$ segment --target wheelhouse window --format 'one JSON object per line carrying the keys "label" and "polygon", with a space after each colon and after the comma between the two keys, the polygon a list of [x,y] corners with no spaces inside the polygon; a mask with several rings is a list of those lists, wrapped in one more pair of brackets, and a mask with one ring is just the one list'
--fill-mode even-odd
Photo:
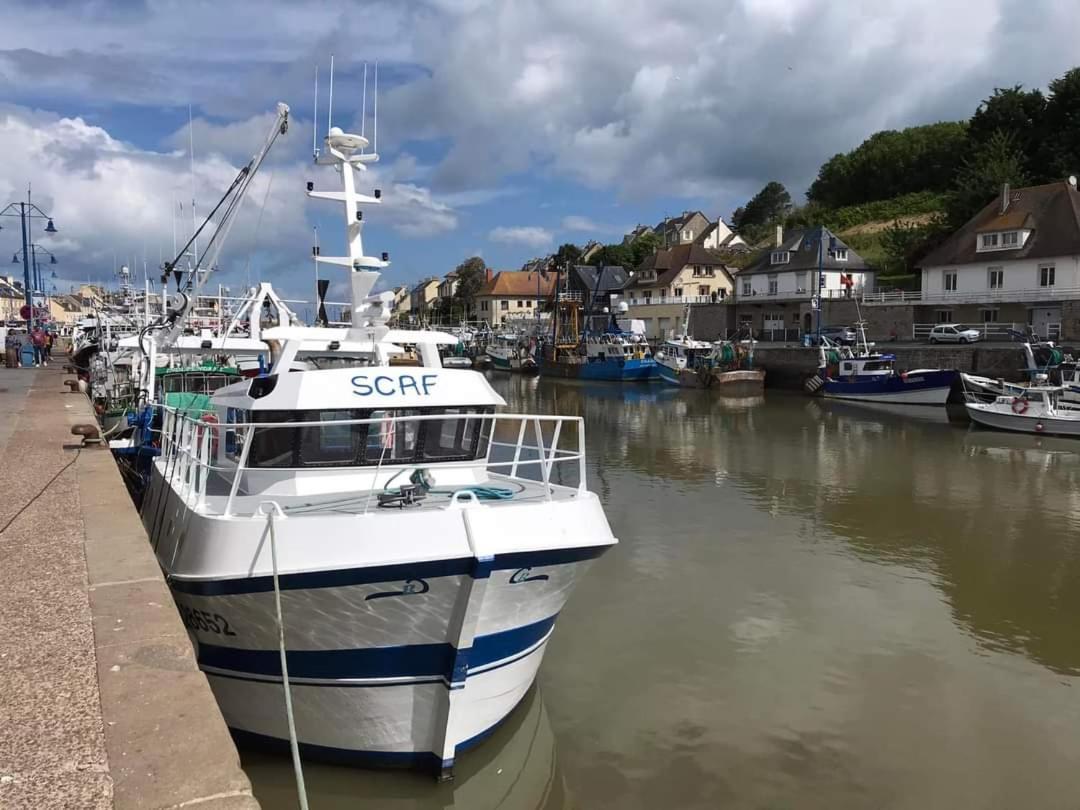
{"label": "wheelhouse window", "polygon": [[[468,461],[486,455],[491,423],[482,418],[493,413],[493,408],[481,406],[469,407],[381,410],[347,409],[291,411],[253,411],[251,421],[269,426],[254,428],[247,466],[257,468],[315,468],[392,465],[426,462]],[[448,417],[444,419],[408,419],[419,415]],[[360,424],[339,424],[352,420],[375,420]],[[237,446],[231,455],[238,456],[241,449]],[[233,445],[240,444],[234,432]]]}

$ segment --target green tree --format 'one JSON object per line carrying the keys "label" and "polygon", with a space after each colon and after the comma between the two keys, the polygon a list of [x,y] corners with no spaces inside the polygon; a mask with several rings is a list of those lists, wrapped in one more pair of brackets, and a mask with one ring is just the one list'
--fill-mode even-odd
{"label": "green tree", "polygon": [[621,243],[603,245],[591,258],[589,264],[593,266],[610,266],[619,265],[628,270],[634,269],[633,258],[633,253],[630,247]]}
{"label": "green tree", "polygon": [[1047,101],[1039,89],[1025,91],[1020,84],[1010,88],[995,88],[993,94],[979,105],[971,119],[968,130],[973,149],[987,143],[997,131],[1011,135],[1025,158],[1025,171],[1034,178],[1045,179],[1045,171],[1040,171],[1039,153],[1045,127]]}
{"label": "green tree", "polygon": [[1015,187],[1021,186],[1029,182],[1024,167],[1024,155],[1018,147],[1014,136],[998,130],[982,145],[963,161],[957,174],[947,204],[949,223],[954,228],[959,228],[999,194],[1003,184],[1008,183]]}
{"label": "green tree", "polygon": [[456,270],[458,283],[454,295],[454,302],[458,304],[467,319],[471,317],[474,310],[476,297],[486,280],[487,266],[481,257],[471,257],[457,266]]}
{"label": "green tree", "polygon": [[1038,162],[1041,173],[1040,179],[1049,180],[1061,179],[1071,174],[1080,174],[1080,68],[1074,68],[1049,83],[1049,93],[1046,104],[1044,122],[1045,135]]}
{"label": "green tree", "polygon": [[962,122],[942,122],[898,131],[882,131],[872,135],[851,152],[834,156],[822,166],[817,177],[807,192],[807,199],[832,208],[888,199],[912,192],[928,190],[944,191],[948,189],[957,167],[968,150],[967,125]]}
{"label": "green tree", "polygon": [[652,232],[646,232],[634,239],[630,246],[630,254],[631,268],[635,268],[641,265],[644,260],[661,247],[661,240],[659,236]]}
{"label": "green tree", "polygon": [[576,245],[569,243],[565,243],[559,247],[554,257],[555,265],[561,271],[580,263],[582,252]]}
{"label": "green tree", "polygon": [[897,220],[882,232],[881,241],[885,256],[884,265],[881,269],[888,275],[912,274],[920,260],[942,241],[951,231],[944,217],[939,216],[926,223],[920,223]]}
{"label": "green tree", "polygon": [[770,180],[755,196],[749,200],[743,208],[736,227],[741,230],[750,230],[770,225],[783,219],[792,210],[792,200],[790,194],[780,182]]}

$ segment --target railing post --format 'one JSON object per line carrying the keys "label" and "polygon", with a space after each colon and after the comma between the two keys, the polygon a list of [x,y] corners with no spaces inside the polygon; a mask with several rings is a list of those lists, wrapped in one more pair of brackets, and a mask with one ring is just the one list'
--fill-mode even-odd
{"label": "railing post", "polygon": [[526,428],[526,423],[523,417],[521,419],[519,432],[512,465],[510,473],[511,478],[516,477],[518,464],[520,457],[522,445]]}
{"label": "railing post", "polygon": [[547,454],[545,450],[541,425],[539,418],[534,418],[534,426],[537,439],[537,449],[538,457],[541,468],[542,479],[545,489],[545,496],[548,501],[552,499],[549,485],[550,471],[547,462]]}
{"label": "railing post", "polygon": [[232,508],[239,486],[241,475],[246,468],[247,461],[253,436],[254,426],[249,424],[245,429],[244,438],[244,442],[234,475],[230,490],[229,496],[224,511],[224,517],[229,517],[232,513]]}

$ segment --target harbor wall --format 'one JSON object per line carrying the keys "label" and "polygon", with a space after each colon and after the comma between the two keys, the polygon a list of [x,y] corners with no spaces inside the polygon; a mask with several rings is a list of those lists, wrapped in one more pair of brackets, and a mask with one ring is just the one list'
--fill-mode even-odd
{"label": "harbor wall", "polygon": [[197,807],[201,810],[256,810],[259,806],[204,674],[198,670],[192,646],[112,455],[104,445],[81,447],[69,428],[96,422],[86,396],[64,390],[65,375],[56,367],[36,369],[0,369],[0,401],[5,416],[0,431],[0,480],[7,498],[0,500],[0,623],[4,628],[0,673],[5,682],[4,721],[0,728],[0,808],[158,808]]}
{"label": "harbor wall", "polygon": [[[1023,350],[1013,345],[979,345],[942,347],[878,344],[878,350],[896,355],[897,369],[933,368],[952,369],[994,378],[1003,378],[1010,381],[1020,381],[1024,379],[1025,358]],[[760,347],[755,350],[755,365],[766,370],[766,386],[772,388],[801,389],[806,378],[818,371],[819,351],[815,348],[792,347]]]}

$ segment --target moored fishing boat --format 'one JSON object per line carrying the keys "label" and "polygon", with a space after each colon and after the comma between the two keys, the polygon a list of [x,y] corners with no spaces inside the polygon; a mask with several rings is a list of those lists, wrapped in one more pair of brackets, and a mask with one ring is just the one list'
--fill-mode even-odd
{"label": "moored fishing boat", "polygon": [[895,355],[872,351],[865,334],[865,323],[858,322],[861,349],[855,351],[851,347],[834,344],[823,337],[819,352],[819,372],[805,382],[807,392],[829,398],[898,404],[945,405],[959,376],[956,370],[928,369],[897,370]]}
{"label": "moored fishing boat", "polygon": [[689,334],[691,308],[688,304],[684,312],[682,335],[665,340],[655,356],[661,379],[669,385],[693,388],[709,388],[725,396],[740,397],[760,396],[764,389],[765,371],[753,368],[753,338],[744,345],[735,341],[723,340],[712,343],[693,339]]}
{"label": "moored fishing boat", "polygon": [[490,360],[491,367],[498,370],[529,374],[535,374],[540,370],[534,355],[536,342],[514,331],[500,331],[492,335],[487,344],[485,353]]}
{"label": "moored fishing boat", "polygon": [[1015,432],[1080,437],[1080,409],[1068,405],[1062,401],[1063,386],[1034,384],[1018,394],[1000,396],[991,402],[967,401],[965,406],[970,418],[980,426]]}
{"label": "moored fishing boat", "polygon": [[[615,543],[598,498],[586,488],[583,427],[580,417],[506,415],[495,411],[505,403],[479,372],[442,368],[437,347],[456,342],[454,335],[386,328],[389,311],[366,297],[387,259],[364,256],[357,205],[379,200],[356,192],[354,173],[376,158],[364,137],[330,129],[319,163],[339,169],[343,191],[308,194],[344,203],[349,256],[318,259],[349,268],[353,305],[349,328],[336,330],[283,326],[263,333],[275,353],[269,374],[216,390],[203,417],[165,408],[161,456],[155,460],[141,515],[227,724],[242,743],[287,747],[291,734],[284,702],[295,717],[295,738],[303,754],[343,762],[451,768],[456,755],[485,736],[506,717],[531,686],[560,610],[589,563]],[[366,346],[364,364],[350,368],[296,368],[303,345]],[[400,344],[416,345],[419,367],[391,367]]]}

